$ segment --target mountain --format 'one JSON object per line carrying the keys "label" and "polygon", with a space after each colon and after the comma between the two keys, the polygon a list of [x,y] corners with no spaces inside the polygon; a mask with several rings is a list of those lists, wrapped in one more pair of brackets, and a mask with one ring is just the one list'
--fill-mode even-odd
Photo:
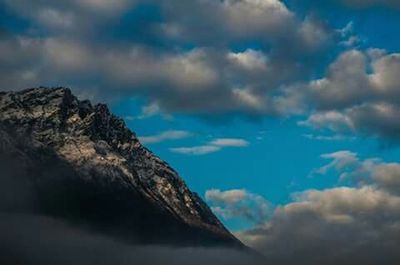
{"label": "mountain", "polygon": [[87,100],[80,101],[66,88],[34,88],[16,92],[0,92],[0,167],[1,171],[0,186],[0,210],[15,213],[33,213],[65,220],[72,224],[92,229],[130,242],[144,244],[172,244],[189,246],[202,245],[218,245],[240,247],[244,246],[222,224],[197,194],[190,191],[176,171],[141,144],[135,134],[127,128],[123,120],[110,113],[106,105],[102,104],[93,105]]}

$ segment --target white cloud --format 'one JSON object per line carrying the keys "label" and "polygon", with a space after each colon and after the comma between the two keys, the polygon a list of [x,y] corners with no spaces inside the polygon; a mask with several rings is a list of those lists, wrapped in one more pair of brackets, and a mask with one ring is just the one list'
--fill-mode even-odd
{"label": "white cloud", "polygon": [[246,51],[240,52],[235,53],[233,52],[228,53],[228,59],[238,66],[250,71],[263,71],[267,69],[268,58],[267,57],[263,52],[251,49],[247,49]]}
{"label": "white cloud", "polygon": [[211,145],[214,145],[224,147],[245,147],[249,145],[249,142],[243,139],[233,138],[219,138],[210,142]]}
{"label": "white cloud", "polygon": [[342,113],[337,111],[329,111],[325,112],[318,112],[311,115],[307,120],[298,122],[299,125],[304,126],[308,126],[320,129],[323,128],[329,128],[330,130],[342,132],[343,131],[354,130],[354,126],[353,122],[349,117]]}
{"label": "white cloud", "polygon": [[377,163],[373,166],[372,171],[372,178],[378,185],[384,189],[389,191],[400,195],[400,164],[398,163]]}
{"label": "white cloud", "polygon": [[266,105],[265,98],[262,96],[252,93],[250,89],[233,89],[233,95],[237,100],[239,104],[239,106],[249,107],[249,108],[254,110],[258,110],[262,112],[266,110]]}
{"label": "white cloud", "polygon": [[257,34],[262,31],[267,32],[272,32],[277,29],[281,29],[286,26],[288,22],[292,19],[293,14],[288,10],[284,3],[278,0],[225,0],[221,2],[223,14],[229,28],[233,32],[240,35]]}
{"label": "white cloud", "polygon": [[383,137],[390,140],[395,140],[399,138],[400,126],[396,121],[400,116],[400,103],[397,99],[400,95],[400,54],[386,54],[384,50],[370,49],[365,52],[354,50],[343,52],[335,62],[331,64],[325,78],[312,81],[309,85],[309,89],[307,93],[312,105],[316,107],[307,120],[299,123],[319,129],[327,128],[337,132],[352,132]]}
{"label": "white cloud", "polygon": [[38,13],[37,18],[39,22],[49,28],[62,29],[69,29],[75,26],[75,21],[76,19],[74,14],[66,12],[60,12],[59,10],[51,8],[44,8],[38,11]]}
{"label": "white cloud", "polygon": [[213,189],[206,191],[205,195],[206,201],[210,203],[214,212],[215,213],[225,219],[243,219],[257,224],[264,221],[270,215],[271,211],[271,206],[269,202],[265,200],[262,196],[255,194],[249,192],[243,189],[240,189],[223,191],[216,189]]}
{"label": "white cloud", "polygon": [[[116,22],[123,12],[133,10],[137,1],[119,0],[111,5],[106,0],[40,1],[15,0],[5,2],[7,7],[21,18],[26,19],[32,28],[29,33],[17,33],[36,37],[7,36],[1,39],[2,56],[0,63],[7,66],[0,78],[3,88],[16,89],[25,86],[48,85],[67,85],[83,90],[90,86],[97,91],[88,93],[108,99],[125,96],[142,96],[149,102],[156,102],[159,113],[182,113],[209,117],[219,115],[266,116],[310,115],[302,124],[321,129],[328,128],[341,134],[346,131],[387,138],[391,140],[400,138],[400,126],[396,121],[400,115],[400,74],[400,55],[395,53],[389,54],[383,50],[371,49],[364,51],[353,49],[342,53],[329,67],[325,76],[307,83],[310,74],[315,72],[315,60],[320,58],[322,48],[331,41],[333,35],[338,36],[344,45],[354,45],[356,41],[352,22],[334,33],[325,23],[308,14],[301,20],[281,0],[234,0],[214,1],[208,0],[153,2],[163,12],[163,21],[146,20],[146,38],[118,39],[112,35],[101,42],[104,32],[118,32],[119,27],[127,27]],[[245,48],[241,50],[230,50],[231,44],[237,41],[254,41],[255,37],[264,48]],[[164,35],[163,28],[176,28],[176,42]],[[178,46],[181,40],[194,44],[192,49]],[[158,39],[158,45],[148,40]],[[21,43],[15,39],[25,39]],[[49,32],[41,34],[35,32]]]}
{"label": "white cloud", "polygon": [[143,136],[139,137],[139,140],[144,144],[158,143],[161,142],[169,140],[176,140],[190,137],[192,134],[191,132],[179,130],[170,130],[161,133],[157,135],[149,136]]}
{"label": "white cloud", "polygon": [[326,174],[329,170],[334,169],[337,171],[343,171],[351,167],[359,161],[356,153],[354,153],[346,150],[344,151],[340,151],[332,153],[326,154],[321,155],[322,158],[327,159],[332,159],[332,162],[314,171],[320,174]]}
{"label": "white cloud", "polygon": [[347,47],[351,47],[355,46],[361,42],[360,38],[359,37],[354,35],[354,36],[347,37],[349,38],[345,40],[340,42],[340,45]]}
{"label": "white cloud", "polygon": [[209,54],[205,50],[199,49],[194,49],[184,54],[166,58],[164,64],[162,68],[165,73],[173,82],[177,86],[182,89],[188,90],[189,89],[202,89],[211,86],[219,81],[218,72],[213,65],[209,59]]}
{"label": "white cloud", "polygon": [[[151,2],[163,14],[161,22],[150,16],[146,17],[143,22],[144,32],[134,26],[131,34],[110,34],[106,32],[119,32],[123,28],[132,28],[131,23],[120,19],[124,13],[134,10],[139,0],[117,0],[111,4],[106,0],[39,1],[17,0],[6,0],[6,7],[20,18],[25,19],[30,26],[29,36],[39,43],[38,52],[26,46],[16,47],[10,46],[10,57],[28,53],[36,59],[35,64],[9,65],[2,81],[9,89],[20,88],[20,84],[53,86],[66,85],[83,90],[90,86],[95,91],[90,93],[109,100],[125,96],[142,96],[149,102],[157,102],[160,113],[172,113],[176,112],[210,116],[230,114],[248,116],[269,115],[280,115],[291,103],[282,99],[278,102],[272,98],[283,95],[280,90],[281,85],[296,78],[304,67],[296,56],[305,52],[303,48],[309,45],[309,40],[321,41],[329,30],[316,20],[308,19],[301,21],[288,9],[282,0],[226,0],[222,1],[198,0],[184,2],[175,0]],[[230,43],[239,39],[251,42],[254,38],[260,39],[262,46],[272,48],[247,48],[237,51],[230,50]],[[174,36],[179,40],[189,39],[194,44],[192,48],[182,47],[163,33],[164,28],[173,29],[180,36]],[[286,54],[285,50],[290,50],[298,55]]]}
{"label": "white cloud", "polygon": [[363,53],[357,50],[352,50],[342,53],[337,60],[329,66],[328,72],[325,78],[311,82],[310,87],[316,98],[316,102],[321,109],[328,108],[340,108],[350,106],[366,98],[371,94],[368,77],[366,74],[367,59]]}
{"label": "white cloud", "polygon": [[158,103],[154,102],[150,104],[142,107],[142,111],[140,115],[136,118],[140,119],[143,119],[151,117],[160,113],[160,107]]}
{"label": "white cloud", "polygon": [[328,154],[324,154],[320,157],[333,160],[328,164],[315,170],[312,172],[319,174],[325,174],[331,170],[333,170],[339,174],[339,180],[351,180],[359,185],[363,185],[367,183],[370,185],[374,185],[379,188],[387,191],[400,194],[400,163],[387,163],[377,158],[372,158],[364,159],[359,158],[357,154],[349,151],[340,151]]}
{"label": "white cloud", "polygon": [[46,57],[47,61],[52,65],[49,66],[56,68],[58,71],[67,73],[67,72],[76,74],[82,71],[86,70],[87,72],[92,71],[98,66],[100,61],[96,59],[96,52],[89,47],[81,43],[67,40],[50,38],[45,41],[44,46],[46,53]]}
{"label": "white cloud", "polygon": [[327,30],[326,26],[318,20],[314,19],[310,17],[307,17],[300,25],[298,35],[299,33],[299,37],[302,41],[305,48],[313,50],[318,49],[320,48],[321,44],[326,43],[328,42],[331,37],[331,34],[329,30]]}
{"label": "white cloud", "polygon": [[172,115],[167,113],[163,113],[161,108],[158,103],[159,102],[153,102],[149,104],[142,107],[141,110],[140,114],[136,116],[125,116],[124,118],[127,120],[141,120],[153,117],[158,115],[162,117],[164,120],[171,121],[174,119]]}
{"label": "white cloud", "polygon": [[353,21],[349,21],[342,29],[337,30],[337,31],[342,39],[343,40],[339,42],[339,45],[343,46],[347,48],[353,47],[360,43],[362,41],[361,40],[354,32],[354,23]]}
{"label": "white cloud", "polygon": [[397,250],[400,239],[397,235],[400,233],[400,198],[367,186],[359,188],[337,188],[321,191],[311,190],[297,194],[295,202],[277,208],[271,220],[258,228],[236,234],[243,242],[263,253],[269,262],[283,264],[343,264],[347,265],[356,264],[380,264],[382,260],[386,260],[387,264],[396,264],[400,257]]}
{"label": "white cloud", "polygon": [[222,192],[221,190],[216,189],[213,189],[206,191],[205,196],[206,200],[218,203],[236,203],[244,199],[245,198],[247,193],[246,190],[240,189],[242,190],[230,190]]}
{"label": "white cloud", "polygon": [[322,135],[308,134],[304,134],[303,137],[304,137],[311,140],[324,141],[351,141],[355,139],[355,137],[352,137],[344,135],[339,134],[329,135]]}
{"label": "white cloud", "polygon": [[184,147],[170,148],[170,151],[177,153],[189,155],[203,155],[220,151],[224,148],[231,147],[241,148],[249,146],[249,142],[243,139],[235,138],[218,138],[211,141],[205,145],[188,147]]}
{"label": "white cloud", "polygon": [[354,30],[354,23],[353,21],[349,21],[343,28],[337,30],[337,31],[343,38],[348,36],[352,34],[353,34]]}
{"label": "white cloud", "polygon": [[400,185],[400,167],[398,163],[388,163],[376,158],[361,160],[357,154],[349,151],[340,151],[334,153],[321,155],[325,158],[333,161],[318,170],[322,174],[326,174],[328,170],[334,170],[339,173],[341,178],[352,178],[358,181],[358,187],[340,187],[321,190],[307,190],[302,192],[294,193],[292,202],[277,207],[271,218],[265,219],[263,224],[251,229],[236,234],[244,243],[262,252],[270,264],[307,264],[311,265],[324,264],[340,264],[349,265],[358,264],[379,265],[384,259],[386,264],[397,264],[400,260],[400,256],[397,250],[400,243]]}
{"label": "white cloud", "polygon": [[399,75],[400,71],[400,53],[394,53],[388,55],[375,58],[372,63],[373,73],[370,77],[373,85],[374,85],[375,89],[384,94],[399,94],[399,88],[400,84],[399,83],[400,79]]}
{"label": "white cloud", "polygon": [[220,151],[221,149],[221,147],[208,145],[202,145],[204,146],[185,147],[170,148],[170,151],[177,153],[189,155],[203,155]]}

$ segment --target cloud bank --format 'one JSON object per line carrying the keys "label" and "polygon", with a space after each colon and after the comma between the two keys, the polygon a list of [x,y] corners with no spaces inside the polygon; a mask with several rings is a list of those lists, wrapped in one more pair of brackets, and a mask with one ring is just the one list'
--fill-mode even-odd
{"label": "cloud bank", "polygon": [[[220,115],[231,113],[249,116],[279,112],[278,103],[274,102],[272,92],[285,82],[297,79],[308,67],[311,57],[316,57],[320,50],[331,41],[333,32],[328,26],[311,16],[302,20],[282,2],[277,0],[191,1],[184,3],[180,1],[144,1],[120,0],[111,6],[103,1],[62,1],[55,4],[51,1],[34,2],[23,0],[13,1],[3,0],[2,5],[15,15],[15,20],[26,20],[29,26],[14,32],[5,25],[5,32],[0,40],[3,52],[0,63],[4,66],[0,85],[6,89],[18,89],[29,86],[46,85],[68,85],[81,92],[96,97],[120,97],[124,95],[139,95],[148,99],[150,103],[156,102],[161,110],[199,115]],[[242,41],[260,43],[259,48],[231,49],[232,45]],[[135,19],[135,14],[143,9],[149,9],[147,16],[141,18],[139,26],[133,27],[131,21],[125,17]],[[310,54],[305,62],[301,58],[304,53]],[[191,48],[187,48],[189,42],[193,44]],[[123,30],[130,28],[129,34]],[[208,22],[213,27],[207,27]],[[296,46],[290,44],[296,42]]]}
{"label": "cloud bank", "polygon": [[131,245],[73,226],[62,221],[44,216],[4,213],[0,213],[0,232],[2,236],[0,240],[0,263],[5,264],[27,264],[31,265],[42,264],[83,264],[111,264],[115,265],[134,264],[169,264],[173,265],[186,264],[263,264],[253,254],[231,249],[218,248],[214,249],[197,247],[191,248],[151,245]]}
{"label": "cloud bank", "polygon": [[400,260],[400,256],[397,250],[400,240],[400,195],[398,187],[400,176],[400,166],[396,163],[387,163],[375,158],[362,160],[354,153],[347,151],[342,151],[322,156],[333,161],[318,170],[319,174],[324,174],[331,170],[336,171],[342,180],[350,178],[356,181],[356,187],[340,187],[323,190],[309,190],[293,194],[293,201],[285,205],[278,206],[269,220],[255,228],[237,233],[238,237],[246,243],[262,252],[270,263],[277,264],[383,264],[397,264]]}

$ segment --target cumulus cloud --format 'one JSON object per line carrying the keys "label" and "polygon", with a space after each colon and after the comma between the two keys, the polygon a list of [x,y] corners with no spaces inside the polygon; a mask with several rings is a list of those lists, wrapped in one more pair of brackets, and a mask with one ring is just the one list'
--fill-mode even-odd
{"label": "cumulus cloud", "polygon": [[[227,50],[217,50],[213,48],[196,48],[186,51],[180,51],[160,52],[154,49],[140,45],[108,47],[100,45],[95,45],[77,40],[70,40],[62,38],[54,38],[40,39],[19,37],[0,40],[4,53],[3,59],[5,70],[1,84],[8,89],[19,89],[25,86],[58,85],[61,80],[79,91],[87,88],[87,86],[94,87],[98,94],[111,97],[122,95],[143,95],[156,104],[159,112],[180,112],[192,114],[220,114],[232,112],[239,112],[250,115],[273,112],[274,106],[266,107],[264,97],[256,88],[266,82],[261,80],[261,75],[265,74],[272,77],[277,69],[273,67],[262,69],[243,69],[230,59],[231,52]],[[257,77],[254,81],[254,88],[248,85],[252,76]],[[14,58],[13,63],[6,63]]]}
{"label": "cumulus cloud", "polygon": [[170,148],[170,151],[177,153],[189,155],[203,155],[220,151],[224,148],[231,147],[240,148],[247,147],[250,143],[247,141],[243,139],[235,138],[219,138],[211,141],[205,145],[188,147],[182,147]]}
{"label": "cumulus cloud", "polygon": [[226,0],[221,2],[221,10],[227,22],[227,26],[229,30],[239,35],[245,35],[255,33],[273,31],[277,28],[281,28],[286,26],[288,22],[292,19],[293,15],[281,1],[277,0]]}
{"label": "cumulus cloud", "polygon": [[[208,0],[204,1],[195,0],[183,4],[179,1],[171,1],[163,5],[170,19],[166,21],[163,28],[166,34],[174,38],[194,41],[200,43],[220,42],[225,43],[233,40],[254,39],[285,45],[285,40],[291,39],[299,46],[313,50],[317,49],[325,44],[331,34],[330,30],[324,26],[317,20],[308,18],[303,21],[295,16],[297,15],[287,7],[283,1],[275,0],[234,0],[212,1]],[[187,10],[193,10],[193,12],[187,13]],[[279,45],[273,48],[279,49]],[[295,50],[295,46],[290,46]]]}
{"label": "cumulus cloud", "polygon": [[[166,29],[171,30],[180,37],[195,38],[194,32],[199,32],[200,36],[204,39],[212,37],[218,39],[217,34],[221,34],[226,37],[240,37],[259,36],[261,32],[271,35],[271,34],[278,33],[291,23],[294,16],[280,0],[226,0],[217,2],[213,1],[200,1],[196,0],[180,5],[178,1],[173,1],[165,5],[165,9],[173,20],[166,24]],[[205,18],[208,11],[212,15],[209,17],[210,21],[205,21],[204,25],[198,24],[198,22]],[[215,25],[208,32],[202,29],[209,24]],[[194,10],[190,15],[185,10]],[[184,25],[183,21],[189,22]]]}
{"label": "cumulus cloud", "polygon": [[[95,16],[100,14],[104,16],[111,15],[118,15],[126,8],[136,2],[135,0],[117,0],[110,4],[110,2],[105,0],[77,0],[67,1],[63,0],[55,2],[50,0],[38,1],[16,0],[4,0],[5,3],[14,10],[22,15],[30,17],[40,23],[46,22],[42,25],[46,26],[53,27],[52,23],[62,26],[66,26],[57,21],[55,14],[60,15],[59,19],[64,22],[67,17],[71,16],[76,19],[83,19],[84,15],[88,15],[92,19],[99,20]],[[46,13],[49,17],[45,17]],[[75,25],[79,27],[83,25]]]}
{"label": "cumulus cloud", "polygon": [[176,140],[186,138],[192,136],[192,133],[188,132],[189,131],[175,130],[168,130],[170,131],[165,131],[157,135],[149,136],[143,136],[139,137],[139,139],[142,143],[146,144],[157,143],[169,140]]}
{"label": "cumulus cloud", "polygon": [[369,81],[366,73],[367,59],[363,53],[357,50],[352,50],[341,54],[337,60],[331,65],[325,78],[314,81],[310,84],[312,92],[314,92],[319,109],[329,109],[331,108],[340,109],[363,101],[370,96]]}
{"label": "cumulus cloud", "polygon": [[215,214],[220,216],[225,219],[242,219],[257,224],[267,219],[271,212],[271,206],[269,202],[265,200],[262,196],[255,194],[249,192],[243,189],[239,190],[231,190],[223,191],[216,189],[213,189],[206,191],[205,196],[207,202],[211,204],[211,208]]}
{"label": "cumulus cloud", "polygon": [[329,164],[314,170],[314,173],[319,174],[325,174],[332,170],[339,174],[339,180],[352,180],[358,185],[362,185],[369,184],[393,193],[398,193],[400,196],[400,164],[395,162],[388,163],[378,158],[373,158],[361,159],[356,153],[345,150],[327,154],[323,154],[321,158],[333,160]]}
{"label": "cumulus cloud", "polygon": [[264,253],[269,261],[277,264],[379,264],[383,262],[387,264],[396,264],[400,261],[400,257],[397,250],[400,240],[399,236],[400,198],[378,189],[371,187],[365,186],[358,188],[335,188],[322,191],[312,190],[297,194],[294,202],[277,208],[271,220],[263,225],[251,230],[237,234],[244,242]]}
{"label": "cumulus cloud", "polygon": [[[35,86],[70,86],[80,94],[89,94],[109,100],[126,96],[142,96],[154,108],[145,110],[161,113],[181,113],[206,117],[241,115],[247,117],[309,115],[308,119],[299,124],[323,129],[328,128],[342,135],[347,131],[393,139],[398,138],[400,129],[395,122],[399,115],[398,91],[400,64],[399,55],[375,49],[364,51],[354,49],[344,52],[328,68],[326,76],[309,82],[327,47],[333,41],[341,41],[342,45],[353,46],[357,41],[351,22],[341,30],[334,30],[314,15],[306,14],[302,19],[282,1],[270,0],[179,1],[162,1],[118,0],[112,5],[102,0],[46,1],[35,2],[23,0],[11,1],[3,0],[4,6],[14,13],[17,19],[26,19],[28,27],[2,34],[0,40],[1,85],[3,90],[18,89]],[[140,20],[141,28],[132,26],[134,22],[122,19],[126,13],[140,11],[145,6],[151,14]],[[238,42],[257,44],[239,49],[232,49]],[[125,28],[133,30],[126,35]],[[145,113],[138,118],[149,116]]]}
{"label": "cumulus cloud", "polygon": [[400,195],[398,185],[400,178],[400,166],[396,163],[387,163],[377,158],[362,159],[355,153],[348,151],[340,151],[334,153],[321,155],[323,158],[333,160],[328,164],[318,169],[319,174],[325,174],[329,171],[333,170],[339,174],[339,178],[356,180],[356,187],[340,187],[321,190],[308,190],[293,194],[293,201],[285,205],[278,206],[270,219],[252,229],[237,233],[238,237],[246,243],[262,252],[270,263],[277,264],[378,264],[384,262],[388,264],[397,264],[400,260],[400,256],[397,250],[400,239]]}
{"label": "cumulus cloud", "polygon": [[[4,46],[8,45],[7,58],[22,57],[23,64],[3,64],[7,69],[1,84],[8,89],[18,89],[28,86],[44,85],[49,86],[67,85],[83,94],[93,94],[107,99],[127,95],[141,95],[151,102],[156,102],[160,112],[180,112],[198,115],[221,115],[229,113],[249,116],[269,114],[275,115],[282,112],[282,101],[273,100],[283,83],[299,78],[308,67],[304,67],[318,48],[330,39],[331,30],[317,20],[308,17],[303,22],[280,0],[264,0],[186,1],[163,1],[119,0],[112,4],[102,0],[46,1],[35,2],[23,0],[12,1],[4,0],[4,6],[16,15],[16,19],[25,19],[29,27],[0,40]],[[121,19],[128,13],[139,10],[144,6],[149,8],[150,12],[156,12],[160,17],[151,14],[140,20],[141,27],[133,27],[130,20]],[[248,48],[234,51],[230,50],[231,44],[238,40],[262,42],[260,48]],[[306,62],[301,61],[305,50],[310,53]],[[195,44],[188,50],[187,40]],[[124,35],[126,27],[133,31]],[[25,39],[24,44],[18,43],[20,39]],[[287,41],[292,37],[297,41]],[[271,49],[263,48],[271,45]]]}
{"label": "cumulus cloud", "polygon": [[246,69],[249,71],[254,71],[258,70],[261,71],[265,70],[268,65],[268,57],[263,52],[251,49],[247,49],[246,51],[240,52],[235,53],[233,52],[228,53],[228,59],[238,66],[239,67]]}
{"label": "cumulus cloud", "polygon": [[330,66],[325,78],[313,81],[309,84],[307,94],[315,107],[314,111],[307,120],[299,123],[301,125],[305,125],[320,129],[325,128],[338,132],[353,132],[378,136],[393,140],[398,139],[400,130],[396,121],[400,114],[400,108],[398,99],[399,91],[400,55],[395,53],[389,54],[382,50],[371,49],[366,52],[355,50],[346,51]]}
{"label": "cumulus cloud", "polygon": [[[25,20],[27,24],[18,29],[16,35],[22,35],[26,37],[36,37],[37,41],[52,37],[61,37],[68,41],[85,40],[92,39],[102,31],[108,31],[107,27],[118,22],[120,16],[124,14],[128,7],[135,6],[136,0],[115,0],[111,5],[109,1],[99,0],[74,0],[70,1],[66,0],[56,1],[46,0],[40,1],[18,0],[2,0],[0,3],[6,11],[12,13],[16,20],[21,19]],[[39,68],[45,59],[43,58],[35,62]],[[44,77],[48,78],[51,74],[40,77],[40,81],[44,83],[46,80]]]}

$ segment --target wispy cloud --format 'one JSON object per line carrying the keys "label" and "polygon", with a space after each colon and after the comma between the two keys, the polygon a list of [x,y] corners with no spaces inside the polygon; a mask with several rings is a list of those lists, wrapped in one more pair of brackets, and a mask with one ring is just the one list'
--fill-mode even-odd
{"label": "wispy cloud", "polygon": [[231,138],[220,138],[216,139],[209,143],[212,145],[224,147],[245,147],[249,145],[249,142],[243,139]]}
{"label": "wispy cloud", "polygon": [[204,145],[202,146],[186,147],[170,148],[171,151],[177,153],[191,155],[203,155],[220,151],[221,149],[221,147],[209,145]]}
{"label": "wispy cloud", "polygon": [[141,113],[137,116],[125,116],[125,119],[128,120],[141,120],[153,117],[158,115],[162,117],[165,120],[173,120],[173,116],[162,112],[160,107],[158,103],[156,102],[154,102],[144,106],[141,109]]}
{"label": "wispy cloud", "polygon": [[176,140],[191,137],[192,133],[187,131],[179,130],[169,130],[156,135],[139,137],[139,139],[142,143],[147,144],[153,143],[157,143],[169,140]]}
{"label": "wispy cloud", "polygon": [[209,142],[208,144],[204,145],[188,147],[184,147],[170,148],[171,152],[189,155],[203,155],[217,152],[227,147],[247,147],[250,143],[247,141],[243,139],[237,138],[218,138]]}
{"label": "wispy cloud", "polygon": [[326,136],[327,135],[320,135],[308,134],[304,134],[303,137],[304,137],[311,140],[324,141],[352,141],[356,139],[356,137],[352,137],[344,135],[338,134]]}

